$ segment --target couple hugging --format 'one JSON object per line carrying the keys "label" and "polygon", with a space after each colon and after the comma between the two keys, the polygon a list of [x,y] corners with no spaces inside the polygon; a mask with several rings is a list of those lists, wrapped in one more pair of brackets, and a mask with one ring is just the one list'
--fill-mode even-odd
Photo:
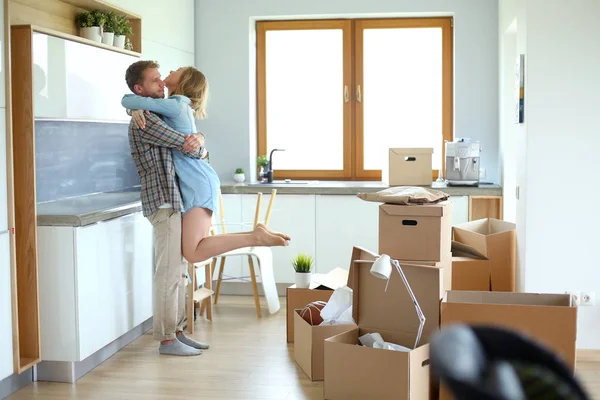
{"label": "couple hugging", "polygon": [[[152,61],[140,61],[131,65],[126,72],[126,83],[133,94],[126,94],[122,99],[122,104],[132,115],[129,131],[130,150],[141,182],[141,199],[144,216],[149,219],[154,228],[155,270],[153,281],[153,334],[155,339],[160,341],[159,353],[163,354],[188,356],[201,354],[208,346],[184,335],[186,262],[199,262],[239,248],[254,246],[287,246],[290,237],[284,234],[272,232],[262,225],[257,226],[252,232],[209,236],[213,213],[218,202],[220,182],[216,173],[206,160],[207,153],[204,147],[204,135],[196,132],[195,119],[204,118],[208,92],[208,83],[203,73],[192,67],[183,67],[171,72],[163,82],[158,69],[159,65]],[[165,86],[169,94],[165,99]]]}

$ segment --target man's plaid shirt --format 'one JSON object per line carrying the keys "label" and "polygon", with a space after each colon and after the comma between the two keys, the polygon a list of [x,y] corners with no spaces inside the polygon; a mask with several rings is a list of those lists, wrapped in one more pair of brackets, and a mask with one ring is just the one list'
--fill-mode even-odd
{"label": "man's plaid shirt", "polygon": [[[137,169],[141,184],[141,198],[143,215],[148,217],[158,210],[160,206],[169,203],[175,211],[183,213],[184,209],[175,172],[171,149],[177,149],[181,151],[185,141],[186,135],[170,128],[155,114],[145,115],[146,123],[145,129],[139,130],[132,119],[129,126],[129,140],[131,153]],[[197,159],[201,158],[203,149],[202,148],[192,153],[183,153]]]}

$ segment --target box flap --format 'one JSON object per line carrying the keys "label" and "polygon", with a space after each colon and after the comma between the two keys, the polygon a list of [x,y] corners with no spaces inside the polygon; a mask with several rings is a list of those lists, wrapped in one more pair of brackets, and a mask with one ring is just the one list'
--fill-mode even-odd
{"label": "box flap", "polygon": [[451,245],[452,257],[462,257],[480,259],[487,260],[486,255],[482,253],[473,247],[467,245],[463,243],[453,240]]}
{"label": "box flap", "polygon": [[398,155],[429,155],[433,154],[434,149],[432,148],[390,148],[389,151],[391,154]]}
{"label": "box flap", "polygon": [[561,307],[573,307],[572,297],[568,294],[551,294],[529,293],[494,292],[474,291],[456,291],[452,290],[447,292],[442,303],[450,304],[454,303],[461,304],[477,304],[500,305],[546,306]]}
{"label": "box flap", "polygon": [[449,204],[448,200],[435,204],[404,205],[384,204],[380,205],[380,209],[388,215],[414,217],[418,216],[437,217],[444,217],[446,208]]}
{"label": "box flap", "polygon": [[311,279],[310,289],[326,289],[335,290],[339,288],[347,285],[349,272],[347,270],[338,267],[326,274],[314,274]]}
{"label": "box flap", "polygon": [[507,232],[516,229],[516,224],[509,222],[491,218],[486,218],[465,223],[454,226],[454,229],[458,231],[468,231],[482,235],[487,236]]}

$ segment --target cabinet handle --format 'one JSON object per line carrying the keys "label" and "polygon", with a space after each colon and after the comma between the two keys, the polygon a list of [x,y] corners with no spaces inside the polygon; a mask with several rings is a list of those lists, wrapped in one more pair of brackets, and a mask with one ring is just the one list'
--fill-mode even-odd
{"label": "cabinet handle", "polygon": [[345,85],[344,90],[344,102],[347,103],[349,102],[349,92],[348,87],[349,86]]}
{"label": "cabinet handle", "polygon": [[357,98],[357,102],[360,103],[362,102],[361,93],[361,89],[360,85],[357,85],[357,92],[356,96]]}

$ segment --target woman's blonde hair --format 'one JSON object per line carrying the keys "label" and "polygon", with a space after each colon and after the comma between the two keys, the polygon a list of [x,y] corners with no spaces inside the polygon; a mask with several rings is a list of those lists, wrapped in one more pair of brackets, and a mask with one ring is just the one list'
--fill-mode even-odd
{"label": "woman's blonde hair", "polygon": [[194,111],[194,116],[199,119],[204,119],[206,116],[206,108],[209,86],[208,81],[203,73],[193,67],[184,67],[177,85],[174,91],[171,95],[183,95],[187,97],[191,100],[191,107]]}

